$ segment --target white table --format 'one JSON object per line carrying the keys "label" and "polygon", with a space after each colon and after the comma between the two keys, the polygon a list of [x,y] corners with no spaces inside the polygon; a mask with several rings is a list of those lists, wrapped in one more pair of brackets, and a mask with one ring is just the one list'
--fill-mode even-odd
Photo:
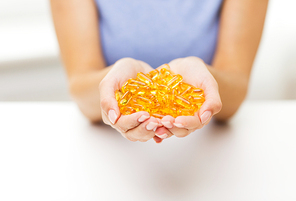
{"label": "white table", "polygon": [[282,101],[280,102],[247,102],[227,125],[218,125],[212,122],[207,126],[185,138],[172,137],[161,144],[156,144],[151,140],[146,143],[128,141],[110,127],[103,125],[91,125],[80,113],[73,103],[0,103],[0,200],[28,200],[32,201],[57,200],[66,201],[96,200],[161,201],[165,200],[176,201],[184,200],[217,201],[271,201],[275,200],[288,201],[296,201],[296,101]]}

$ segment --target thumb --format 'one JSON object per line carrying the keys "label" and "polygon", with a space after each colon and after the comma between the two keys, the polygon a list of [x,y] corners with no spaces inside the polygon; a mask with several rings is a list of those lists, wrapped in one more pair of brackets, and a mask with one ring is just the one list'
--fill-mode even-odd
{"label": "thumb", "polygon": [[221,109],[222,107],[222,103],[218,91],[215,91],[208,94],[205,94],[205,101],[201,107],[201,108],[199,111],[199,115],[201,122],[203,125],[209,121],[213,115],[217,114]]}
{"label": "thumb", "polygon": [[102,115],[104,115],[108,116],[109,120],[112,124],[115,124],[120,116],[120,112],[119,109],[118,104],[115,98],[115,91],[118,89],[114,86],[116,86],[116,80],[114,79],[107,80],[107,82],[104,78],[99,85],[100,99],[100,103]]}

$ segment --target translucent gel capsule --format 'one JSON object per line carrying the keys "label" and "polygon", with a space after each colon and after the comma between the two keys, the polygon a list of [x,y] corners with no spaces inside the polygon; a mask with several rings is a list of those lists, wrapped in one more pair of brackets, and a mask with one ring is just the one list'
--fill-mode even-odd
{"label": "translucent gel capsule", "polygon": [[117,101],[119,101],[123,95],[124,94],[120,91],[118,89],[115,93],[115,97]]}
{"label": "translucent gel capsule", "polygon": [[151,88],[150,93],[154,95],[155,96],[156,96],[159,90],[159,84],[158,84],[154,82],[150,87]]}
{"label": "translucent gel capsule", "polygon": [[171,80],[168,81],[167,86],[172,87],[170,88],[175,88],[183,79],[181,75],[174,75]]}
{"label": "translucent gel capsule", "polygon": [[149,85],[153,84],[152,80],[146,75],[144,73],[140,72],[137,74],[137,78],[141,81],[147,84],[148,85]]}
{"label": "translucent gel capsule", "polygon": [[139,89],[138,85],[134,84],[130,84],[132,83],[128,84],[125,86],[125,90],[128,91],[132,92],[130,93],[134,93]]}
{"label": "translucent gel capsule", "polygon": [[179,115],[177,116],[193,116],[194,114],[194,109],[192,108],[185,108],[183,109],[179,109],[177,114]]}
{"label": "translucent gel capsule", "polygon": [[175,96],[176,100],[176,103],[186,108],[190,108],[191,107],[191,103],[186,99],[182,97],[178,96]]}
{"label": "translucent gel capsule", "polygon": [[135,95],[145,96],[150,94],[150,88],[147,86],[141,86],[139,87],[138,88],[138,89],[135,93]]}
{"label": "translucent gel capsule", "polygon": [[187,94],[192,88],[192,86],[188,86],[181,94],[180,92],[180,96],[183,96]]}
{"label": "translucent gel capsule", "polygon": [[126,105],[128,103],[132,96],[131,97],[131,92],[127,91],[125,94],[124,93],[120,100],[120,104],[122,105]]}
{"label": "translucent gel capsule", "polygon": [[146,110],[145,109],[145,107],[143,105],[137,104],[133,104],[132,106],[136,111],[137,112]]}
{"label": "translucent gel capsule", "polygon": [[153,71],[149,72],[147,76],[149,76],[152,80],[153,81],[157,80],[159,77],[160,72],[156,69],[157,70],[151,70]]}
{"label": "translucent gel capsule", "polygon": [[137,103],[141,105],[151,105],[152,103],[153,102],[149,99],[141,96],[135,96],[137,97],[133,98],[133,102]]}
{"label": "translucent gel capsule", "polygon": [[195,96],[190,96],[189,99],[192,104],[202,104],[205,100],[206,99],[202,96],[200,96],[194,97]]}
{"label": "translucent gel capsule", "polygon": [[170,92],[170,88],[168,86],[161,84],[159,84],[158,87],[158,91],[161,95],[166,94]]}
{"label": "translucent gel capsule", "polygon": [[161,84],[165,84],[170,81],[173,77],[172,72],[169,70],[165,68],[162,68],[160,71],[159,81]]}
{"label": "translucent gel capsule", "polygon": [[190,95],[196,97],[205,95],[203,93],[203,90],[199,88],[195,88],[191,91]]}
{"label": "translucent gel capsule", "polygon": [[133,107],[127,106],[123,107],[120,108],[120,112],[124,115],[128,115],[136,112],[136,111]]}
{"label": "translucent gel capsule", "polygon": [[154,117],[157,118],[162,119],[165,115],[154,113],[150,115]]}

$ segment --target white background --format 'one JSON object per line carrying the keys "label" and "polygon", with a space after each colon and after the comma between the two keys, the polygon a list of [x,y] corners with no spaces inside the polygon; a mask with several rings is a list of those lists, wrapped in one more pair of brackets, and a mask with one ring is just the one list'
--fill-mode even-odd
{"label": "white background", "polygon": [[[66,80],[59,57],[58,47],[50,14],[49,1],[43,0],[11,0],[7,1],[0,1],[0,101],[65,101],[70,100],[67,90]],[[295,0],[270,0],[262,41],[254,65],[248,99],[296,99],[296,23]]]}

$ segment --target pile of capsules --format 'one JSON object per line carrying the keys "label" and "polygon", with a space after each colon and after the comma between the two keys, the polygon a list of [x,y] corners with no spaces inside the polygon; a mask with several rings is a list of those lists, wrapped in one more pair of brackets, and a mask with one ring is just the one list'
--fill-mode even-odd
{"label": "pile of capsules", "polygon": [[146,74],[139,72],[136,79],[131,78],[122,86],[121,90],[115,91],[115,96],[119,106],[121,114],[128,115],[140,111],[147,111],[150,115],[160,119],[168,114],[175,118],[178,116],[193,116],[196,111],[198,111],[205,100],[203,90],[184,82],[182,76],[178,74],[174,74],[170,69],[169,64],[164,64],[160,70],[154,70]]}

